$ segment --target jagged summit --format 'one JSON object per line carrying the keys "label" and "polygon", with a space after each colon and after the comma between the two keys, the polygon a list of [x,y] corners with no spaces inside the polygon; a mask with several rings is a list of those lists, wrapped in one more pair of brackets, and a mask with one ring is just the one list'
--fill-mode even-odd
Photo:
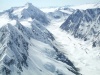
{"label": "jagged summit", "polygon": [[31,3],[27,3],[23,6],[32,7],[36,7]]}
{"label": "jagged summit", "polygon": [[[100,8],[94,8],[96,9],[92,8],[94,9],[80,10],[79,9],[74,12],[74,13],[70,15],[66,21],[61,25],[61,28],[69,32],[75,36],[76,37],[86,40],[92,40],[92,43],[93,41],[94,43],[93,39],[94,40],[100,36],[96,34],[98,34],[100,29],[100,24],[99,26],[100,22]],[[98,41],[100,40],[96,40],[96,45],[99,45]],[[93,38],[96,37],[95,39]]]}
{"label": "jagged summit", "polygon": [[5,19],[10,20],[10,19],[13,20],[13,19],[18,20],[16,19],[24,20],[30,18],[33,20],[35,19],[40,22],[44,25],[47,25],[49,23],[49,19],[47,18],[46,14],[36,7],[31,4],[32,3],[28,3],[23,6],[19,7],[12,7],[12,8],[5,11],[1,13],[0,14],[1,16],[5,16],[3,18],[5,17]]}

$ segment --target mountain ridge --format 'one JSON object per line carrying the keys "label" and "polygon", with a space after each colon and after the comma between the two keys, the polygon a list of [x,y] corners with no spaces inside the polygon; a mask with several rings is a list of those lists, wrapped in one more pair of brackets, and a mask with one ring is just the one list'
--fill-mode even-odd
{"label": "mountain ridge", "polygon": [[87,39],[88,40],[92,39],[94,36],[95,38],[95,36],[99,31],[99,27],[100,21],[99,16],[100,18],[100,11],[99,13],[100,8],[96,8],[94,9],[81,10],[77,10],[71,15],[70,15],[66,21],[66,22],[63,23],[61,27],[63,29],[69,32],[71,32],[71,34],[72,34],[76,37],[78,37],[85,40]]}
{"label": "mountain ridge", "polygon": [[[47,19],[43,12],[36,8],[34,11],[37,14],[30,14],[34,12],[32,11],[31,13],[27,11],[29,10],[25,8],[25,9],[21,7],[21,9],[19,8],[10,9],[1,13],[0,15],[1,21],[2,19],[2,14],[3,16],[3,23],[0,24],[2,25],[0,28],[0,66],[1,66],[0,70],[0,74],[3,75],[34,75],[60,75],[60,74],[64,75],[68,74],[73,75],[80,75],[78,68],[76,68],[72,62],[57,48],[56,47],[55,39],[52,33],[49,32],[45,27],[45,25],[49,25],[48,24],[49,19]],[[19,11],[20,10],[24,10],[23,12],[25,17],[23,18],[19,17],[22,12],[20,12]],[[18,15],[17,17],[15,12],[14,14],[12,13],[16,11],[17,11],[19,12]],[[41,12],[40,17],[36,12],[37,10],[40,14]],[[32,16],[35,16],[34,20],[33,18],[32,20]],[[32,5],[31,4],[27,4],[30,5],[30,9]],[[14,20],[14,21],[12,24],[11,21]],[[33,6],[32,9],[34,9]],[[43,21],[41,19],[42,17]],[[26,14],[29,13],[28,15]],[[46,19],[46,23],[45,21]]]}

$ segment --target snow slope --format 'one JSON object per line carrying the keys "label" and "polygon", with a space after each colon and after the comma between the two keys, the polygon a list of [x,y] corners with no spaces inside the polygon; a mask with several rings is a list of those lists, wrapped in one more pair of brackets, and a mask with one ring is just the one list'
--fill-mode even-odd
{"label": "snow slope", "polygon": [[85,41],[90,40],[93,42],[93,46],[95,47],[96,46],[100,46],[100,42],[99,44],[100,38],[99,39],[100,29],[100,8],[97,8],[93,9],[81,10],[77,10],[67,18],[67,19],[61,26],[62,29],[65,30],[73,35],[78,38],[85,40]]}
{"label": "snow slope", "polygon": [[48,7],[46,8],[45,6],[44,8],[40,8],[40,10],[46,13],[53,12],[59,9],[57,8],[59,7]]}
{"label": "snow slope", "polygon": [[[49,16],[37,8],[32,5],[32,4],[29,3],[24,6],[20,7],[15,7],[0,13],[0,75],[100,75],[100,59],[99,61],[100,55],[100,39],[99,32],[100,26],[99,28],[100,20],[100,13],[99,8],[83,10],[75,10],[67,8],[60,8],[53,12],[49,13]],[[91,40],[85,41],[83,40],[88,40],[85,38],[81,39],[73,37],[71,34],[76,33],[79,32],[80,33],[80,28],[78,32],[78,28],[81,24],[82,31],[81,34],[83,34],[88,31],[88,29],[90,28],[89,35],[87,35],[88,39],[93,39]],[[65,28],[60,29],[60,28],[63,23],[64,27]],[[95,35],[95,31],[97,32],[96,36],[93,35]],[[86,27],[90,27],[89,28],[87,28]],[[80,37],[79,34],[78,37]],[[68,27],[65,26],[67,25]]]}
{"label": "snow slope", "polygon": [[41,10],[46,13],[48,17],[50,20],[54,19],[58,19],[62,18],[63,19],[67,19],[68,16],[74,12],[74,9],[69,8],[65,6],[66,7],[56,7],[46,8],[42,8]]}
{"label": "snow slope", "polygon": [[49,23],[49,19],[47,18],[45,13],[40,10],[36,7],[31,4],[32,3],[28,3],[23,6],[19,7],[13,7],[5,11],[0,13],[0,15],[3,15],[4,13],[7,14],[6,16],[13,20],[13,19],[17,19],[21,20],[29,18],[38,20],[39,21],[43,24],[46,25]]}
{"label": "snow slope", "polygon": [[[26,5],[22,7],[13,8],[0,13],[0,46],[0,75],[80,75],[78,68],[76,68],[72,62],[65,56],[63,52],[60,51],[56,44],[55,39],[51,33],[44,27],[44,23],[49,24],[47,23],[48,19],[43,15],[45,15],[44,13],[30,4],[29,3],[27,8],[27,5]],[[47,21],[45,22],[40,19],[46,19]],[[32,12],[28,12],[31,10],[32,10]],[[31,17],[34,16],[34,19]],[[37,14],[34,14],[35,13]],[[22,17],[23,16],[25,17]]]}
{"label": "snow slope", "polygon": [[9,75],[7,74],[14,75],[31,75],[29,74],[38,75],[56,75],[60,74],[64,75],[68,74],[73,75],[79,74],[77,69],[69,59],[61,52],[56,47],[55,43],[53,42],[54,40],[54,38],[50,32],[45,29],[42,25],[34,21],[32,22],[34,23],[30,23],[31,27],[26,27],[23,25],[18,21],[16,21],[16,25],[8,24],[0,28],[0,66],[1,66],[0,70],[0,74],[3,75]]}
{"label": "snow slope", "polygon": [[100,47],[93,48],[91,44],[92,44],[92,43],[88,41],[86,42],[80,39],[76,38],[75,38],[69,33],[68,33],[65,31],[59,28],[64,21],[65,20],[61,20],[62,19],[58,20],[53,20],[49,26],[47,26],[47,29],[53,34],[55,38],[58,43],[57,44],[61,52],[62,52],[72,61],[73,61],[75,66],[79,68],[81,74],[84,75],[100,75],[100,63],[99,65],[100,61],[99,59],[100,57]]}

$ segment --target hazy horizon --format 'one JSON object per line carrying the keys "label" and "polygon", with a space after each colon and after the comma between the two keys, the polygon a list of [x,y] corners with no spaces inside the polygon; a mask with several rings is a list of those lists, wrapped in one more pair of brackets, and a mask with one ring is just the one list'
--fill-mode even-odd
{"label": "hazy horizon", "polygon": [[72,5],[76,5],[87,4],[91,3],[89,4],[93,3],[97,3],[100,1],[98,0],[90,0],[92,1],[86,0],[73,0],[75,1],[67,0],[59,0],[61,1],[55,0],[49,0],[51,1],[45,0],[41,0],[43,1],[37,0],[11,0],[5,1],[7,0],[2,0],[0,3],[1,3],[0,6],[0,11],[6,10],[12,7],[21,6],[25,5],[27,3],[31,3],[35,6],[39,8],[46,7],[52,7],[61,6]]}

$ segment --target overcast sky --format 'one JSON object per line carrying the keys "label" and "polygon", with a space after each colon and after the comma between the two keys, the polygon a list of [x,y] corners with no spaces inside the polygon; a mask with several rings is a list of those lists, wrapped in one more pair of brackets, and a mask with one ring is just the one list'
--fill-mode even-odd
{"label": "overcast sky", "polygon": [[96,3],[100,1],[100,0],[0,0],[0,11],[5,10],[11,8],[9,7],[21,6],[27,3],[28,2],[33,4],[34,6],[39,7],[44,7],[55,6],[59,6],[72,5],[76,5],[90,3]]}

